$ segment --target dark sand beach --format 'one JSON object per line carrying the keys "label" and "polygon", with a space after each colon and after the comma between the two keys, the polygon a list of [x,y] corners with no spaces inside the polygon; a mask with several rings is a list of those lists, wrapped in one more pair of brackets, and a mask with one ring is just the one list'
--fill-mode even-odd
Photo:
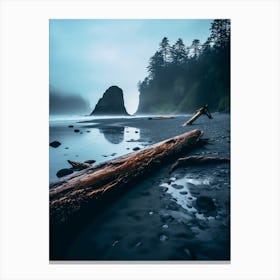
{"label": "dark sand beach", "polygon": [[[88,213],[90,222],[81,228],[64,251],[60,259],[69,260],[209,260],[230,260],[230,163],[214,164],[179,168],[169,175],[168,171],[171,165],[164,165],[154,173],[130,188],[99,213]],[[74,136],[81,137],[88,131],[96,129],[103,133],[105,138],[115,142],[114,151],[109,150],[110,154],[108,158],[100,156],[98,162],[105,161],[130,152],[137,146],[141,149],[158,142],[194,129],[202,129],[205,138],[209,138],[209,144],[181,156],[194,155],[230,157],[230,114],[213,113],[214,120],[210,120],[204,116],[198,119],[193,125],[184,127],[182,125],[189,116],[177,116],[172,119],[155,120],[148,117],[104,119],[95,118],[91,121],[71,123],[84,134]],[[50,138],[55,141],[58,135],[59,128],[53,127],[50,132]],[[89,150],[94,149],[104,156],[104,151],[98,147],[98,141],[91,147],[85,147]],[[126,134],[132,133],[135,137],[127,137]],[[54,251],[53,260],[57,259]]]}

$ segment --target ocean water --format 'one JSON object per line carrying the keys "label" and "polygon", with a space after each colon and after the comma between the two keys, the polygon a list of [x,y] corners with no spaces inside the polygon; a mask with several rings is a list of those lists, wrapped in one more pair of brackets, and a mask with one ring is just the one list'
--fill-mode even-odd
{"label": "ocean water", "polygon": [[[49,142],[58,141],[62,144],[58,148],[49,147],[49,178],[50,182],[58,178],[56,174],[60,169],[69,168],[71,167],[67,161],[68,160],[83,162],[89,160],[95,160],[97,164],[123,155],[132,152],[135,147],[144,148],[145,143],[140,141],[141,133],[139,128],[117,125],[102,125],[99,123],[94,121],[94,117],[81,117],[77,116],[67,117],[57,116],[59,117],[51,117],[49,123]],[[87,120],[93,120],[89,123],[79,123],[83,121]],[[110,117],[98,117],[97,120],[104,119]],[[79,130],[79,132],[74,132],[75,128]],[[69,125],[73,125],[74,127],[69,127]],[[124,117],[128,119],[132,117]]]}

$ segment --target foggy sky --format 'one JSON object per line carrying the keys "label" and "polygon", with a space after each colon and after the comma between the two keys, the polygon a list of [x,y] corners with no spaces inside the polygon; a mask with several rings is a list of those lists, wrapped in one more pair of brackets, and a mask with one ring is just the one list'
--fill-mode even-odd
{"label": "foggy sky", "polygon": [[147,68],[149,59],[155,52],[158,48],[159,44],[163,37],[168,37],[171,45],[175,43],[178,38],[182,38],[186,46],[190,45],[193,39],[199,39],[204,43],[209,35],[209,31],[211,20],[81,20],[53,19],[49,21],[50,49],[50,84],[56,88],[61,95],[65,95],[69,92],[81,95],[84,99],[88,100],[92,110],[95,105],[106,89],[112,85],[116,85],[122,88],[124,93],[125,106],[130,114],[134,113],[137,109],[139,92],[138,93],[137,84],[139,80],[143,80],[147,75]]}

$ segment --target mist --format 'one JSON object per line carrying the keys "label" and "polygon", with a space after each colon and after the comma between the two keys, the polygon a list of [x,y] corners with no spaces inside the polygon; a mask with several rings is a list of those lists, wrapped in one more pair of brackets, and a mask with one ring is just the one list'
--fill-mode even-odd
{"label": "mist", "polygon": [[50,93],[49,106],[49,111],[50,115],[65,115],[70,114],[68,115],[79,114],[89,114],[91,109],[90,106],[89,102],[80,95],[79,94],[71,93],[67,93],[60,90],[57,90],[51,87],[50,86],[49,95]]}

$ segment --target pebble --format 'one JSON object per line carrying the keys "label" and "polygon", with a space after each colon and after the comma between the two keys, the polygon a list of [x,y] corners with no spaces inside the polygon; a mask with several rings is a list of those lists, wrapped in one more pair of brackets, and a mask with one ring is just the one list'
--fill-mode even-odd
{"label": "pebble", "polygon": [[168,237],[165,235],[160,235],[159,239],[160,239],[161,242],[164,242],[168,240]]}
{"label": "pebble", "polygon": [[62,144],[58,141],[54,141],[49,144],[49,145],[54,148],[56,148],[60,146]]}
{"label": "pebble", "polygon": [[164,229],[167,229],[169,227],[167,226],[169,225],[166,224],[162,225],[163,230]]}
{"label": "pebble", "polygon": [[138,247],[142,245],[142,242],[137,242],[139,243],[136,243],[135,247]]}
{"label": "pebble", "polygon": [[57,177],[60,178],[73,173],[73,170],[71,169],[63,169],[59,170],[56,174]]}
{"label": "pebble", "polygon": [[207,196],[201,196],[197,198],[196,203],[197,206],[199,211],[207,211],[205,212],[211,211],[216,209],[216,207],[213,201],[213,199]]}
{"label": "pebble", "polygon": [[181,191],[180,194],[184,195],[188,194],[188,191]]}
{"label": "pebble", "polygon": [[70,128],[71,128],[75,127],[72,125],[67,126]]}
{"label": "pebble", "polygon": [[140,150],[140,148],[138,147],[134,147],[133,150],[136,151]]}
{"label": "pebble", "polygon": [[150,210],[149,215],[153,215],[154,213],[155,212],[151,211]]}
{"label": "pebble", "polygon": [[183,250],[186,255],[190,258],[191,258],[191,254],[189,250],[190,249],[184,248]]}
{"label": "pebble", "polygon": [[81,131],[79,129],[75,129],[74,132],[77,133]]}
{"label": "pebble", "polygon": [[181,189],[184,187],[182,185],[172,184],[171,185],[172,187],[176,189]]}

